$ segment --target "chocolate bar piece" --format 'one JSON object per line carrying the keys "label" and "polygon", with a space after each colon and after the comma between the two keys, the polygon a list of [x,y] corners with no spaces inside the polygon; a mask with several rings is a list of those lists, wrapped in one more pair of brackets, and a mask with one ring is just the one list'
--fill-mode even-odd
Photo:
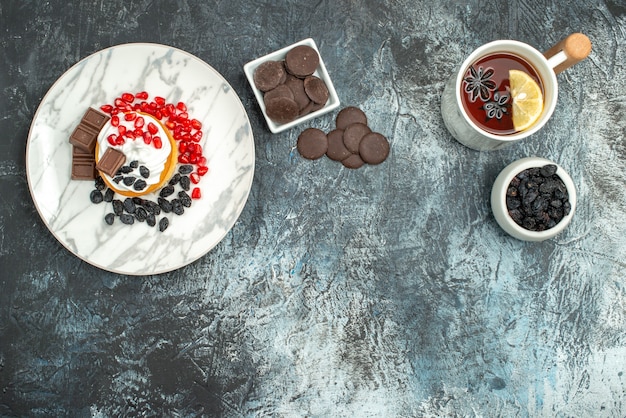
{"label": "chocolate bar piece", "polygon": [[96,178],[96,174],[95,161],[88,161],[72,160],[71,177],[72,180],[93,180]]}
{"label": "chocolate bar piece", "polygon": [[74,180],[94,180],[96,176],[95,162],[95,158],[94,154],[83,150],[80,147],[72,146],[72,156],[71,179]]}
{"label": "chocolate bar piece", "polygon": [[98,134],[98,132],[89,128],[87,128],[81,124],[76,127],[70,138],[69,142],[76,147],[80,148],[84,151],[88,152],[92,152],[95,150],[95,146]]}
{"label": "chocolate bar piece", "polygon": [[126,156],[120,151],[116,149],[112,148],[107,148],[107,149],[102,156],[96,165],[96,169],[112,177],[113,177],[118,170],[122,167],[126,160]]}
{"label": "chocolate bar piece", "polygon": [[109,116],[96,110],[97,109],[89,108],[84,115],[81,121],[81,124],[86,126],[98,132],[103,128],[106,123],[110,118]]}
{"label": "chocolate bar piece", "polygon": [[99,132],[110,118],[109,116],[98,111],[90,107],[83,116],[79,124],[70,137],[69,142],[76,147],[78,147],[88,152],[94,152],[95,146]]}

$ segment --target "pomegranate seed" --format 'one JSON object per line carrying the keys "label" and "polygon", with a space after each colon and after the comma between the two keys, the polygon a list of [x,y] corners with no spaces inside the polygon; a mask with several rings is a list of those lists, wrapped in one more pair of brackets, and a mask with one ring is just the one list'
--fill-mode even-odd
{"label": "pomegranate seed", "polygon": [[154,123],[150,122],[149,122],[147,126],[148,131],[153,135],[157,133],[158,132],[158,128],[157,127]]}
{"label": "pomegranate seed", "polygon": [[107,141],[112,145],[117,145],[116,139],[117,141],[117,136],[114,134],[112,134],[107,137]]}
{"label": "pomegranate seed", "polygon": [[201,189],[197,187],[196,187],[192,189],[191,197],[194,199],[200,199],[201,197]]}
{"label": "pomegranate seed", "polygon": [[195,142],[199,142],[203,136],[202,131],[198,131],[192,135],[192,140]]}
{"label": "pomegranate seed", "polygon": [[201,157],[198,161],[197,164],[200,166],[206,166],[207,161],[205,157]]}
{"label": "pomegranate seed", "polygon": [[174,122],[168,120],[165,124],[168,129],[173,130],[175,127],[176,126]]}
{"label": "pomegranate seed", "polygon": [[162,141],[160,137],[158,136],[154,136],[153,139],[153,144],[156,149],[161,149],[162,147]]}
{"label": "pomegranate seed", "polygon": [[182,141],[180,142],[179,143],[179,151],[181,154],[186,152],[187,150],[187,142]]}
{"label": "pomegranate seed", "polygon": [[149,109],[149,106],[147,102],[144,101],[140,103],[140,108],[142,112],[147,113]]}
{"label": "pomegranate seed", "polygon": [[182,154],[180,154],[178,158],[179,163],[184,164],[188,164],[189,162],[189,158],[188,154],[184,153]]}
{"label": "pomegranate seed", "polygon": [[110,114],[113,109],[113,106],[111,105],[105,104],[107,105],[103,105],[99,108],[105,113],[109,113]]}
{"label": "pomegranate seed", "polygon": [[156,96],[154,99],[155,103],[160,106],[164,106],[165,104],[166,103],[164,98],[159,96]]}
{"label": "pomegranate seed", "polygon": [[182,113],[178,114],[177,119],[178,122],[183,122],[187,120],[189,116],[187,112],[180,112]]}
{"label": "pomegranate seed", "polygon": [[133,102],[135,97],[133,94],[129,93],[123,93],[121,97],[123,101],[128,102],[126,103],[131,103]]}
{"label": "pomegranate seed", "polygon": [[116,145],[123,145],[125,143],[125,139],[121,136],[118,136],[116,140]]}
{"label": "pomegranate seed", "polygon": [[150,144],[152,141],[152,134],[148,131],[144,131],[142,136],[145,144]]}
{"label": "pomegranate seed", "polygon": [[136,139],[136,136],[134,132],[132,131],[127,131],[125,134],[125,136],[129,139],[133,140]]}
{"label": "pomegranate seed", "polygon": [[163,118],[163,115],[161,110],[156,110],[154,114],[155,117],[160,120]]}
{"label": "pomegranate seed", "polygon": [[136,119],[137,115],[136,113],[127,113],[124,115],[124,119],[127,121],[132,121]]}
{"label": "pomegranate seed", "polygon": [[187,106],[182,101],[177,103],[176,108],[182,112],[186,112],[187,110]]}
{"label": "pomegranate seed", "polygon": [[115,127],[119,126],[119,121],[120,123],[119,117],[117,115],[113,115],[111,118],[111,124],[114,128]]}
{"label": "pomegranate seed", "polygon": [[136,95],[134,96],[138,99],[142,100],[146,100],[148,97],[148,93],[144,91],[134,94]]}
{"label": "pomegranate seed", "polygon": [[202,123],[198,120],[196,119],[192,119],[191,122],[193,128],[197,130],[200,130],[202,127]]}
{"label": "pomegranate seed", "polygon": [[117,115],[119,113],[119,109],[117,108],[113,108],[111,111],[111,115]]}
{"label": "pomegranate seed", "polygon": [[134,135],[139,138],[141,138],[143,135],[144,131],[140,128],[135,128],[133,131]]}
{"label": "pomegranate seed", "polygon": [[119,135],[122,136],[125,134],[127,129],[126,126],[122,125],[119,125],[118,128]]}
{"label": "pomegranate seed", "polygon": [[200,157],[200,155],[194,152],[195,153],[191,153],[189,158],[189,162],[193,164],[197,164],[198,161]]}
{"label": "pomegranate seed", "polygon": [[139,116],[135,119],[134,126],[137,128],[142,128],[144,125],[145,121],[143,117]]}
{"label": "pomegranate seed", "polygon": [[126,106],[128,104],[125,102],[120,98],[116,98],[114,102],[115,106],[119,108],[122,108]]}
{"label": "pomegranate seed", "polygon": [[141,110],[141,107],[139,103],[135,103],[132,107],[133,110],[136,111],[136,112]]}
{"label": "pomegranate seed", "polygon": [[192,172],[194,173],[191,173],[189,177],[190,177],[191,182],[195,184],[198,184],[200,180],[200,176],[196,172]]}
{"label": "pomegranate seed", "polygon": [[200,176],[204,176],[208,171],[208,167],[206,166],[200,166],[199,168],[198,166],[197,172]]}

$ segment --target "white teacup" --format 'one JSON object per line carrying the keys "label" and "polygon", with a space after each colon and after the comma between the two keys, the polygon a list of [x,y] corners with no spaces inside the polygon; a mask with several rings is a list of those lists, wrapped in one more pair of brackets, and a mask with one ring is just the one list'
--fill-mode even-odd
{"label": "white teacup", "polygon": [[[527,44],[512,40],[500,40],[491,42],[476,49],[461,65],[457,73],[450,78],[446,84],[442,95],[441,104],[442,117],[447,128],[456,140],[470,148],[481,151],[498,149],[514,143],[528,137],[542,128],[550,118],[555,108],[558,95],[558,85],[556,74],[584,59],[589,53],[591,49],[591,43],[585,35],[578,33],[571,35],[560,42],[544,54]],[[515,133],[502,135],[490,132],[477,125],[467,113],[462,104],[462,96],[463,83],[466,73],[471,65],[483,57],[499,53],[506,53],[516,55],[531,65],[541,79],[543,87],[543,109],[538,119],[528,128]]]}

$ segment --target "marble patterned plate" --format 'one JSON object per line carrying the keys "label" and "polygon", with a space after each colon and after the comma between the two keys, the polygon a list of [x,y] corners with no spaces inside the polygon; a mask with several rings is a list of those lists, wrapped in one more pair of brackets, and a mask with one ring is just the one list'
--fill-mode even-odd
{"label": "marble patterned plate", "polygon": [[[145,275],[164,273],[185,266],[206,254],[220,242],[236,222],[248,198],[254,174],[255,155],[253,134],[245,109],[236,93],[222,76],[210,66],[196,57],[178,49],[158,44],[125,44],[102,50],[78,62],[55,82],[43,99],[34,117],[29,133],[26,154],[27,177],[31,194],[37,209],[45,224],[60,243],[82,260],[105,270],[122,274]],[[118,218],[111,227],[104,222],[104,216],[112,210],[110,203],[92,204],[89,196],[94,187],[94,181],[70,180],[71,148],[68,138],[87,108],[109,103],[126,91],[130,92],[147,91],[151,97],[161,96],[171,103],[186,102],[190,116],[203,122],[203,154],[208,159],[209,172],[201,180],[202,199],[197,200],[180,216],[168,214],[170,225],[164,232],[139,222],[129,226],[120,223]]]}

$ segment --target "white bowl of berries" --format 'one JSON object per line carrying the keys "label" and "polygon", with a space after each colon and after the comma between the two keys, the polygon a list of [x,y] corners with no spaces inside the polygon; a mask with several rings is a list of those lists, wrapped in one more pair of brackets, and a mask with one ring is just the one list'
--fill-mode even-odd
{"label": "white bowl of berries", "polygon": [[510,164],[501,171],[494,182],[491,195],[491,203],[492,211],[497,222],[504,231],[515,238],[526,241],[542,241],[552,238],[564,230],[572,220],[576,206],[576,191],[573,181],[566,171],[559,165],[547,159],[536,157],[528,157],[516,161]]}

